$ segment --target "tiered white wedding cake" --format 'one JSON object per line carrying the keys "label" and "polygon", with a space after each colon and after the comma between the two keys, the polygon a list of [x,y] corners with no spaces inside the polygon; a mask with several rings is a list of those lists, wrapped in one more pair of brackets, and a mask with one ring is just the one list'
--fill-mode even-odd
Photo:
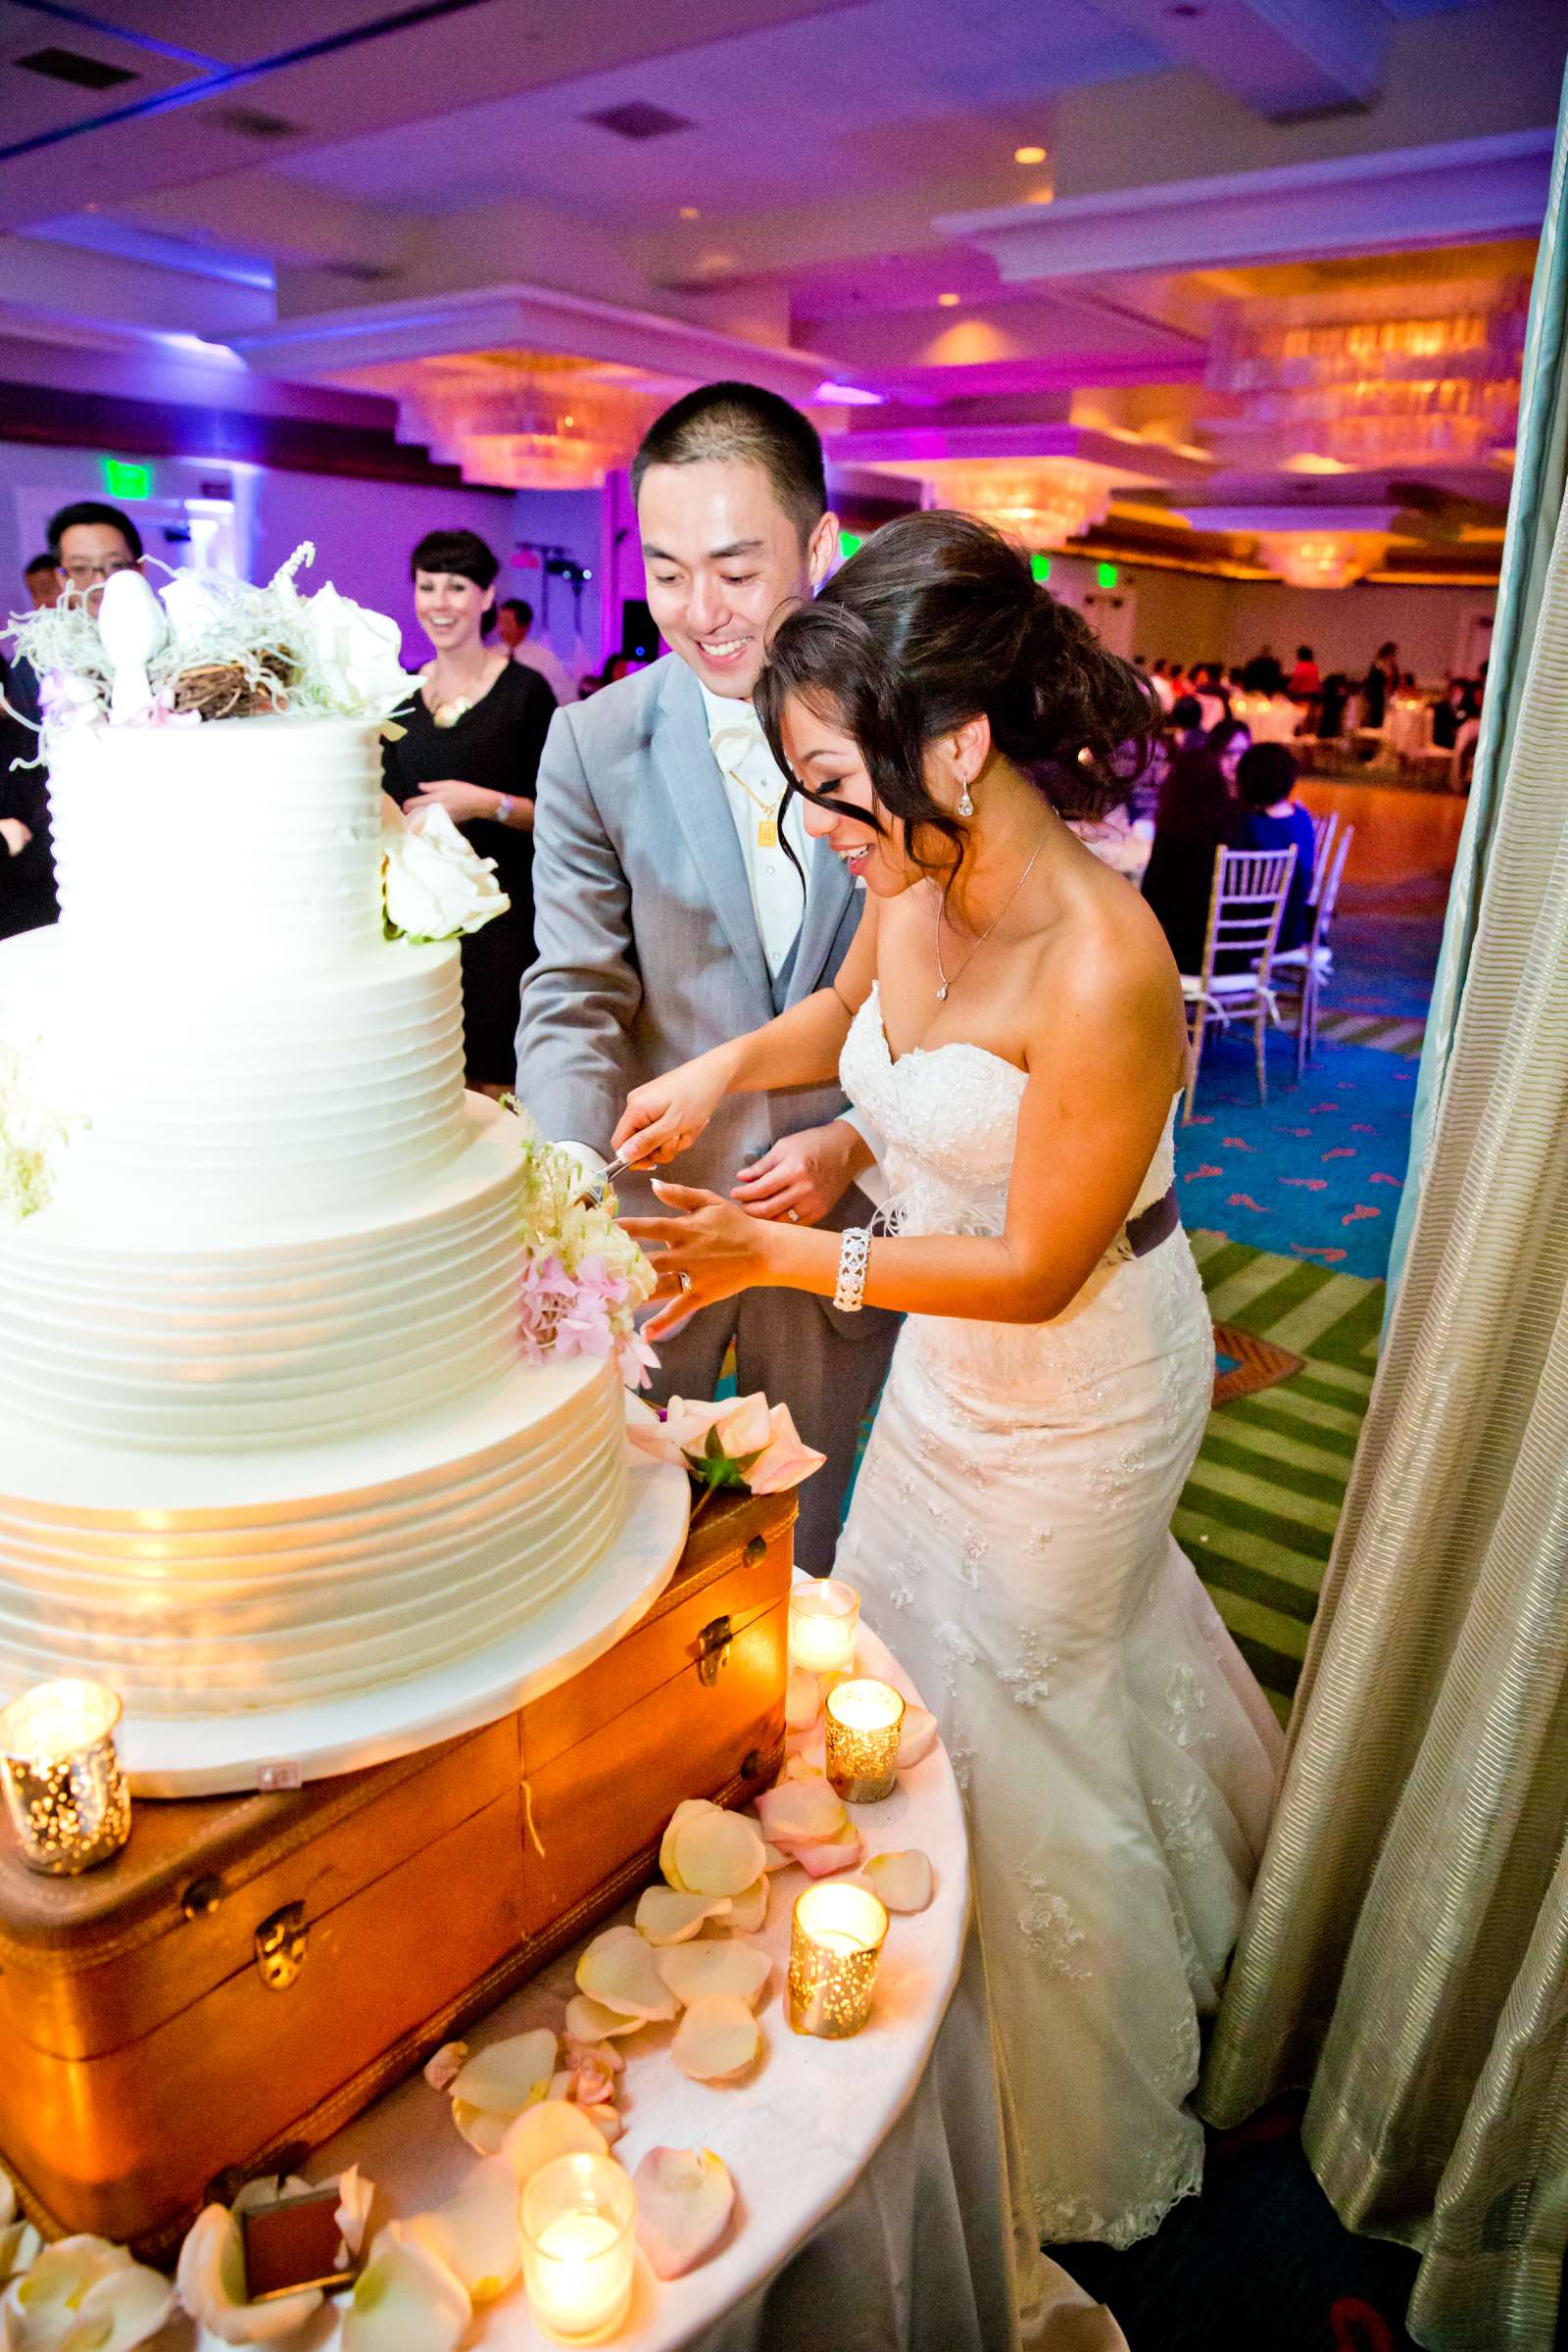
{"label": "tiered white wedding cake", "polygon": [[504,1640],[586,1577],[614,1542],[626,1509],[623,1390],[612,1357],[528,1359],[518,1328],[522,1123],[463,1086],[458,947],[383,935],[381,773],[375,718],[294,714],[136,726],[94,723],[50,734],[61,922],[0,947],[0,1037],[23,1050],[26,1088],[67,1116],[41,1205],[0,1221],[0,1698],[51,1675],[82,1673],[111,1683],[133,1713],[166,1718],[315,1705],[426,1674]]}

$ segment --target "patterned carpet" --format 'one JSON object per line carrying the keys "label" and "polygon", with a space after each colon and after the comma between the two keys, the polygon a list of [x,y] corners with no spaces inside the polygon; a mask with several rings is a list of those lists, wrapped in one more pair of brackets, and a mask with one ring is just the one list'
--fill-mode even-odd
{"label": "patterned carpet", "polygon": [[[1384,1284],[1258,1250],[1212,1231],[1190,1235],[1214,1318],[1220,1377],[1205,1438],[1172,1524],[1282,1720],[1295,1689],[1371,1387],[1383,1303]],[[1257,1368],[1270,1376],[1240,1393],[1226,1386],[1227,1343],[1233,1333],[1238,1344],[1264,1343]]]}

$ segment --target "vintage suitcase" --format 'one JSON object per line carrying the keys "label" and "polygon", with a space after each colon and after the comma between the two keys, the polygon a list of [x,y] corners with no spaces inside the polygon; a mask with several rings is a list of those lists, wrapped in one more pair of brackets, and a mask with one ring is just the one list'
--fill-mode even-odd
{"label": "vintage suitcase", "polygon": [[288,1793],[138,1804],[130,1845],[110,1865],[74,1881],[27,1873],[10,1842],[0,1841],[0,2153],[29,2213],[50,2231],[91,2231],[165,2255],[209,2196],[226,2198],[246,2176],[290,2165],[655,1873],[659,1838],[676,1801],[698,1793],[740,1802],[768,1783],[782,1757],[793,1495],[716,1500],[697,1523],[670,1587],[644,1619],[598,1662],[513,1717],[418,1755]]}

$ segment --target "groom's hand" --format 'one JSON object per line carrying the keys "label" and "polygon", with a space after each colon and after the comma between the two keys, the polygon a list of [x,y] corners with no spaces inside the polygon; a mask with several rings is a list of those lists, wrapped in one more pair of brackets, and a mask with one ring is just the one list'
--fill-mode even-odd
{"label": "groom's hand", "polygon": [[873,1154],[861,1135],[844,1119],[798,1133],[776,1143],[764,1155],[748,1165],[733,1187],[731,1197],[754,1217],[814,1225],[827,1216],[859,1174],[872,1164]]}

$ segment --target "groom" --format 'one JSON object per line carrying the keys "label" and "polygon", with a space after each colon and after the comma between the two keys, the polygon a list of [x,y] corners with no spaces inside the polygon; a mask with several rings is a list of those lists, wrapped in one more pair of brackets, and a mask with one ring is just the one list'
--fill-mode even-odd
{"label": "groom", "polygon": [[[743,383],[716,383],[688,394],[652,424],[631,466],[651,612],[671,654],[554,718],[537,779],[534,881],[538,957],[522,984],[517,1097],[546,1134],[603,1154],[630,1089],[770,1017],[832,980],[858,923],[859,904],[841,860],[807,837],[798,801],[781,819],[785,786],[751,705],[769,624],[788,601],[815,592],[838,552],[820,442],[811,422],[778,396]],[[829,1572],[858,1431],[885,1375],[897,1319],[873,1308],[850,1317],[806,1294],[757,1290],[705,1310],[662,1348],[656,1395],[710,1398],[732,1339],[740,1386],[788,1404],[804,1438],[827,1453],[827,1466],[803,1488],[797,1555],[816,1575]],[[729,1099],[673,1172],[681,1182],[731,1195],[754,1215],[842,1227],[869,1222],[871,1205],[854,1186],[874,1156],[835,1086]],[[642,1179],[616,1181],[624,1204],[639,1214],[656,1208]]]}

